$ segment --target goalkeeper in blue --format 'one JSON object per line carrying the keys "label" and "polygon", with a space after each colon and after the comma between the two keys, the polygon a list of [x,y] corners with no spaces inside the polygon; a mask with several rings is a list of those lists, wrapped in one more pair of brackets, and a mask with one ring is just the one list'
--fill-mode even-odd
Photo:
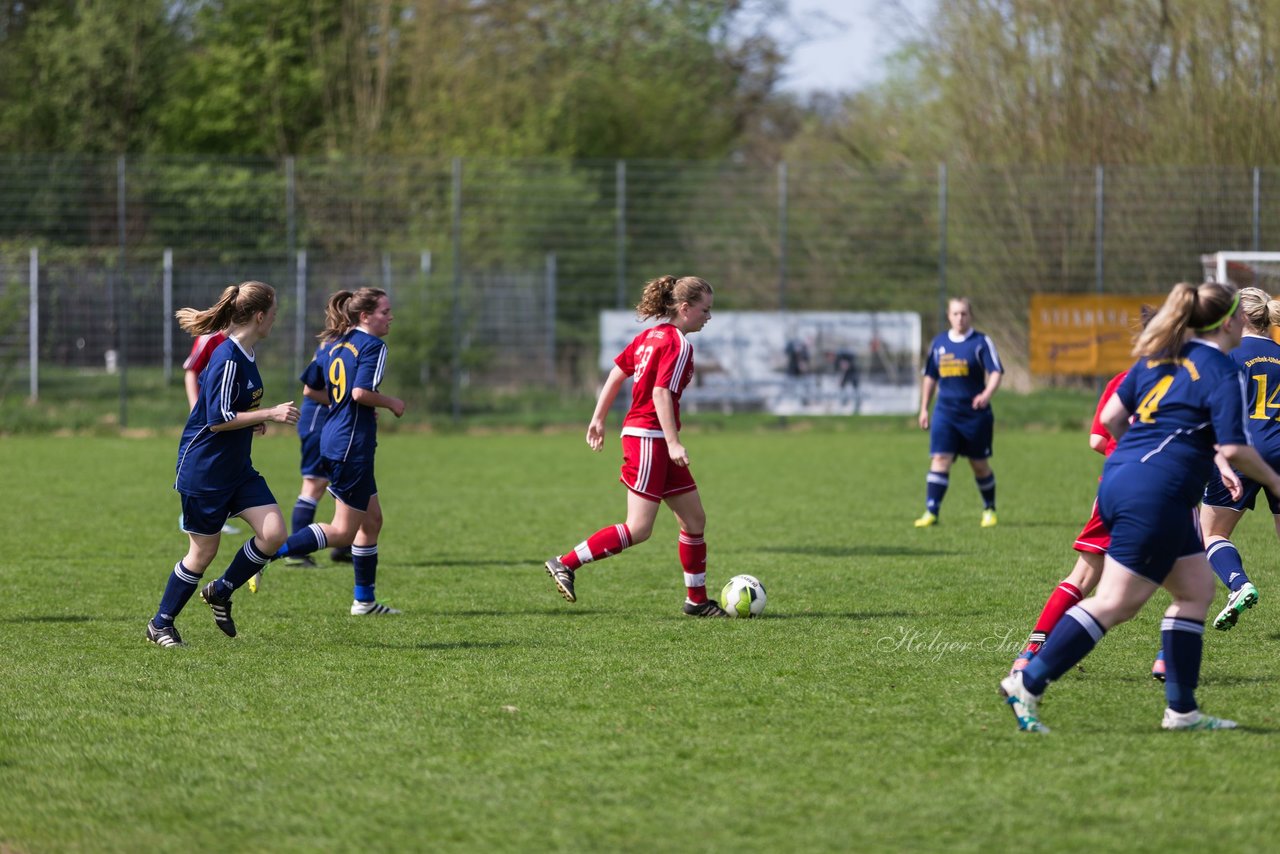
{"label": "goalkeeper in blue", "polygon": [[1238,345],[1246,322],[1240,309],[1240,294],[1231,286],[1210,282],[1197,286],[1176,284],[1157,314],[1139,337],[1133,352],[1139,358],[1103,410],[1102,423],[1120,442],[1106,462],[1098,495],[1099,510],[1112,538],[1095,596],[1071,608],[1058,623],[1037,656],[1024,668],[1001,681],[1000,690],[1022,731],[1048,732],[1039,717],[1039,705],[1046,687],[1084,659],[1108,630],[1134,617],[1160,586],[1173,598],[1160,625],[1166,668],[1166,706],[1161,726],[1168,730],[1214,730],[1235,728],[1236,722],[1203,714],[1196,700],[1206,616],[1214,594],[1214,579],[1195,514],[1208,479],[1215,476],[1215,447],[1235,469],[1275,494],[1280,494],[1280,477],[1253,448],[1246,425],[1245,377],[1227,353]]}
{"label": "goalkeeper in blue", "polygon": [[[968,457],[984,506],[980,524],[985,529],[996,525],[996,480],[990,465],[994,425],[990,402],[1003,377],[1003,369],[994,344],[989,337],[972,327],[972,310],[968,298],[953,298],[948,305],[949,330],[936,336],[932,342],[923,372],[919,426],[930,432],[930,466],[926,481],[926,505],[924,514],[914,522],[917,528],[930,527],[938,523],[943,499],[948,489],[950,470],[957,456]],[[936,388],[937,400],[931,417],[928,405]]]}

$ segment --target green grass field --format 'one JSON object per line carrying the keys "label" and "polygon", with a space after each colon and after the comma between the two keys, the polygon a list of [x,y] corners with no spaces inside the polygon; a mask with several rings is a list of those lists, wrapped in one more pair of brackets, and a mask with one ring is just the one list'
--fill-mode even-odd
{"label": "green grass field", "polygon": [[[238,639],[223,638],[197,597],[178,620],[189,647],[162,651],[142,639],[169,570],[185,549],[171,482],[177,438],[0,438],[0,464],[10,504],[0,519],[0,677],[0,851],[625,850],[1263,850],[1275,843],[1267,801],[1280,785],[1280,593],[1270,519],[1251,513],[1236,538],[1263,596],[1232,633],[1208,632],[1200,700],[1207,711],[1243,722],[1235,733],[1162,733],[1163,689],[1148,678],[1164,593],[1051,690],[1042,711],[1052,735],[1018,734],[995,688],[1044,599],[1074,560],[1069,545],[1087,514],[1100,462],[1078,432],[998,432],[999,528],[979,530],[980,501],[969,477],[958,468],[939,528],[917,532],[928,441],[921,433],[876,429],[697,430],[685,435],[708,512],[711,585],[742,571],[759,576],[770,592],[766,617],[749,622],[684,619],[675,525],[665,512],[651,541],[579,573],[577,605],[560,600],[540,564],[624,513],[615,439],[595,456],[574,431],[460,436],[402,433],[383,439],[378,473],[387,522],[380,543],[379,598],[406,611],[400,618],[352,619],[349,567],[270,568],[260,594],[237,593]],[[297,492],[296,440],[282,433],[258,441],[255,460],[287,510]],[[233,553],[227,542],[213,575]]]}

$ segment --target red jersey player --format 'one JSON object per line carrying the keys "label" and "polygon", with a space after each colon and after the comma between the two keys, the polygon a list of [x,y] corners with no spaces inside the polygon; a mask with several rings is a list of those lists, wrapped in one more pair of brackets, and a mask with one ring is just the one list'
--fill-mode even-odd
{"label": "red jersey player", "polygon": [[189,404],[189,409],[193,409],[199,395],[198,377],[207,365],[212,354],[217,347],[226,340],[226,335],[221,331],[199,335],[194,339],[191,352],[183,364],[184,373],[184,384]]}
{"label": "red jersey player", "polygon": [[678,551],[687,593],[683,614],[696,617],[722,617],[729,616],[706,593],[705,513],[689,465],[689,455],[680,440],[679,400],[694,374],[693,353],[687,336],[702,329],[711,317],[713,289],[703,278],[664,276],[646,283],[637,311],[640,318],[660,318],[663,322],[639,334],[614,360],[615,364],[601,391],[586,434],[587,445],[597,452],[603,447],[605,418],[626,379],[633,379],[632,404],[623,422],[622,441],[623,458],[620,481],[628,488],[626,522],[601,529],[566,554],[549,559],[544,566],[564,599],[575,603],[574,574],[583,564],[611,556],[650,537],[660,504],[665,500],[680,525]]}

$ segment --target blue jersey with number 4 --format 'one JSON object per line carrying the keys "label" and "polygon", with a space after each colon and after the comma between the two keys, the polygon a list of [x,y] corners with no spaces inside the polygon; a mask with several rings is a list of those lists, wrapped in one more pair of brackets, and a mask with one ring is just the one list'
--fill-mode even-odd
{"label": "blue jersey with number 4", "polygon": [[1140,463],[1151,467],[1152,489],[1171,489],[1187,498],[1190,507],[1197,502],[1213,470],[1214,444],[1251,444],[1246,425],[1246,398],[1243,375],[1234,361],[1208,342],[1195,338],[1183,346],[1176,358],[1138,359],[1115,393],[1133,417],[1131,424],[1104,466],[1104,479],[1121,464]]}
{"label": "blue jersey with number 4", "polygon": [[1230,355],[1244,373],[1248,398],[1248,415],[1247,426],[1251,437],[1260,454],[1269,461],[1280,460],[1280,345],[1266,337],[1250,334],[1243,337],[1240,345]]}
{"label": "blue jersey with number 4", "polygon": [[1004,372],[995,347],[986,334],[971,329],[966,336],[957,340],[950,331],[939,334],[933,340],[922,374],[937,380],[937,406],[961,414],[973,413],[972,400],[985,389],[987,373]]}
{"label": "blue jersey with number 4", "polygon": [[356,403],[351,394],[356,388],[377,391],[384,374],[387,348],[382,339],[355,328],[336,341],[325,345],[326,382],[330,400],[329,415],[321,437],[321,454],[324,458],[343,462],[372,460],[375,454],[377,425],[374,408]]}

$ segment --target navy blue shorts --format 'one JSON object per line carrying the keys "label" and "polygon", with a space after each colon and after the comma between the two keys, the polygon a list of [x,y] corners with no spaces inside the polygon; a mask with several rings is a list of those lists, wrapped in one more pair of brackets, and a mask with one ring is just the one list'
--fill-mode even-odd
{"label": "navy blue shorts", "polygon": [[233,489],[212,495],[193,496],[185,494],[181,495],[183,519],[183,530],[188,533],[203,536],[212,536],[220,534],[223,526],[229,517],[237,516],[246,509],[261,506],[273,505],[277,503],[264,478],[256,472],[253,477],[246,480]]}
{"label": "navy blue shorts", "polygon": [[1241,512],[1254,509],[1258,492],[1265,492],[1272,515],[1280,515],[1280,500],[1262,487],[1258,482],[1237,473],[1241,480],[1244,492],[1240,501],[1233,501],[1216,470],[1214,475],[1206,486],[1203,501],[1205,505],[1232,509]]}
{"label": "navy blue shorts", "polygon": [[301,475],[305,478],[327,479],[320,452],[321,430],[312,430],[306,435],[301,437]]}
{"label": "navy blue shorts", "polygon": [[990,408],[959,414],[945,410],[941,407],[936,406],[931,419],[930,430],[930,455],[957,455],[975,459],[985,459],[991,457],[994,425],[994,417]]}
{"label": "navy blue shorts", "polygon": [[1111,542],[1106,554],[1126,568],[1161,585],[1178,559],[1205,551],[1195,508],[1175,485],[1165,485],[1151,466],[1133,463],[1106,472],[1098,494],[1098,506],[1101,517],[1111,534]]}
{"label": "navy blue shorts", "polygon": [[329,480],[328,491],[339,501],[359,511],[367,511],[371,498],[377,494],[377,488],[372,461],[356,461],[340,462],[326,458],[322,461]]}

